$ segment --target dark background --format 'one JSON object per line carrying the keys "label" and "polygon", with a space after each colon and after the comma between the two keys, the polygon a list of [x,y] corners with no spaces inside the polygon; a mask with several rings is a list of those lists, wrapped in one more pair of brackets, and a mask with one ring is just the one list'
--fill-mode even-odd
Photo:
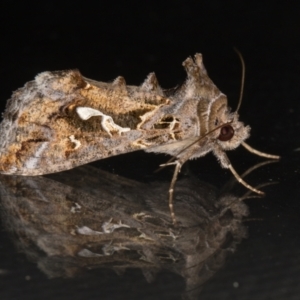
{"label": "dark background", "polygon": [[[185,58],[198,52],[203,54],[205,66],[214,83],[228,96],[230,106],[235,109],[239,97],[241,66],[233,47],[238,48],[246,62],[246,78],[244,96],[239,118],[252,127],[249,144],[263,151],[282,155],[281,161],[263,169],[247,180],[253,185],[269,180],[278,181],[278,185],[266,188],[267,198],[247,202],[254,220],[247,223],[249,230],[249,239],[243,242],[225,267],[204,288],[201,299],[299,299],[300,290],[297,286],[300,278],[299,256],[300,252],[299,189],[300,153],[294,150],[300,147],[300,112],[299,85],[300,81],[299,6],[295,1],[198,1],[128,1],[2,1],[0,12],[1,31],[0,82],[1,112],[12,92],[34,78],[37,73],[47,70],[57,70],[78,68],[84,76],[101,81],[110,81],[119,75],[124,76],[128,84],[139,85],[151,71],[155,71],[161,86],[168,89],[184,81],[185,74],[181,64]],[[0,275],[0,299],[113,299],[107,288],[104,296],[101,289],[102,281],[113,290],[119,284],[131,286],[133,279],[128,275],[123,278],[94,278],[83,283],[79,279],[69,280],[49,280],[19,253],[14,252],[9,238],[3,229],[0,233],[0,269],[9,270],[13,275]],[[99,163],[102,168],[133,178],[154,176],[151,171],[167,159],[164,155],[146,154],[139,152],[106,160]],[[132,300],[136,294],[141,299],[173,299],[172,284],[178,282],[172,276],[164,274],[152,285],[137,281],[135,293],[129,294]],[[209,155],[189,164],[191,169],[200,179],[221,187],[230,177],[229,172],[221,169],[213,157]],[[242,149],[228,153],[236,170],[241,173],[253,164],[262,160]],[[171,171],[167,170],[156,177],[170,179]],[[239,280],[240,287],[235,289],[231,284]],[[114,294],[115,299],[123,299],[121,295]],[[24,280],[27,275],[32,276],[30,281]]]}

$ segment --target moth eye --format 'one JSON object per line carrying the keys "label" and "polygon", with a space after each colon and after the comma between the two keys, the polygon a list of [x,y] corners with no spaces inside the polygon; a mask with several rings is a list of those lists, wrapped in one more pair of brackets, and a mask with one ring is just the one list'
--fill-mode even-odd
{"label": "moth eye", "polygon": [[226,125],[221,128],[220,133],[218,137],[219,140],[222,141],[226,141],[230,140],[233,136],[234,134],[234,130],[232,126],[230,125]]}

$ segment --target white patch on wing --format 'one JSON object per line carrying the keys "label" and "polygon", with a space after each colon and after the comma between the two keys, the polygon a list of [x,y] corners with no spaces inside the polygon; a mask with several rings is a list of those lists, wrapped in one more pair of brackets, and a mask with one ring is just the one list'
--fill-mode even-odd
{"label": "white patch on wing", "polygon": [[72,134],[69,138],[71,142],[75,144],[75,146],[73,150],[77,150],[81,145],[81,142],[79,140],[75,139],[75,136],[73,135]]}
{"label": "white patch on wing", "polygon": [[130,128],[124,128],[114,123],[112,117],[104,114],[98,110],[88,107],[78,107],[77,106],[76,111],[79,117],[83,120],[87,120],[95,116],[101,116],[102,118],[101,123],[103,130],[107,132],[108,133],[111,138],[112,136],[111,131],[117,131],[120,136],[122,132],[127,132],[131,130]]}
{"label": "white patch on wing", "polygon": [[82,120],[87,120],[92,117],[95,116],[105,116],[104,114],[97,110],[89,107],[77,107],[76,110],[77,113]]}

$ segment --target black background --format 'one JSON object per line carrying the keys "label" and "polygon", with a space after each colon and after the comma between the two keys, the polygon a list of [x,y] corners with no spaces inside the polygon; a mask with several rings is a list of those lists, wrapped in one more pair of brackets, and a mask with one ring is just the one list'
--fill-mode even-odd
{"label": "black background", "polygon": [[[269,180],[278,181],[277,185],[265,189],[268,195],[264,199],[248,201],[254,221],[246,223],[249,228],[249,239],[244,241],[222,270],[204,287],[201,299],[300,299],[300,290],[297,286],[300,278],[299,256],[300,252],[299,189],[300,152],[295,151],[300,145],[300,112],[299,85],[300,81],[299,6],[295,1],[157,1],[40,1],[3,1],[0,10],[1,33],[0,80],[1,84],[0,95],[2,112],[11,93],[42,71],[78,68],[84,76],[101,81],[110,81],[119,75],[124,76],[128,84],[139,85],[151,71],[155,71],[161,86],[169,88],[181,83],[186,78],[181,63],[185,58],[198,52],[203,54],[205,66],[212,80],[228,97],[230,106],[235,109],[239,97],[241,66],[233,47],[239,48],[246,63],[246,79],[244,96],[239,118],[252,128],[249,144],[263,151],[282,155],[281,162],[265,167],[247,180],[253,185]],[[122,278],[112,276],[107,278],[91,276],[87,279],[49,280],[19,253],[14,252],[8,236],[3,229],[0,238],[0,269],[9,270],[9,275],[0,275],[0,299],[121,299],[126,296],[116,293],[118,284],[128,287],[128,298],[151,299],[176,299],[173,289],[178,288],[179,278],[163,273],[154,284],[150,285],[140,279],[141,275],[135,273],[126,275]],[[106,160],[99,163],[102,168],[133,178],[154,176],[151,171],[167,159],[164,155],[147,154],[138,152]],[[229,172],[221,169],[213,156],[209,155],[189,164],[194,173],[201,179],[220,187],[230,178]],[[232,163],[239,173],[261,160],[243,149],[237,149],[229,154]],[[157,179],[171,179],[171,169],[157,175]],[[232,286],[234,281],[239,281],[239,289]],[[131,291],[132,281],[136,281],[135,290]],[[30,281],[24,280],[27,275],[32,276]]]}

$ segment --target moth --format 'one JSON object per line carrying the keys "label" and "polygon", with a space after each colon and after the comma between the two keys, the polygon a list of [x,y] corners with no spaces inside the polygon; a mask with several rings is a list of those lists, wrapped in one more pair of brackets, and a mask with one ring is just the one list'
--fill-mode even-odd
{"label": "moth", "polygon": [[173,205],[173,193],[176,180],[181,167],[187,160],[201,157],[212,151],[223,167],[230,170],[239,182],[254,192],[262,193],[245,182],[233,168],[226,154],[226,150],[232,150],[242,145],[251,152],[269,158],[276,159],[280,157],[255,150],[243,141],[249,137],[250,128],[239,121],[237,111],[231,112],[227,104],[227,98],[215,85],[209,77],[203,64],[202,55],[198,53],[193,58],[189,57],[183,63],[188,78],[181,87],[169,90],[162,90],[154,73],[150,73],[144,82],[139,86],[126,85],[125,79],[120,76],[110,83],[100,82],[83,77],[78,70],[70,70],[41,73],[23,87],[14,92],[7,105],[0,128],[0,173],[31,176],[52,173],[70,169],[97,160],[120,154],[142,149],[147,152],[165,153],[171,155],[175,159],[164,165],[176,165],[169,192],[169,206],[174,225],[176,221]]}

